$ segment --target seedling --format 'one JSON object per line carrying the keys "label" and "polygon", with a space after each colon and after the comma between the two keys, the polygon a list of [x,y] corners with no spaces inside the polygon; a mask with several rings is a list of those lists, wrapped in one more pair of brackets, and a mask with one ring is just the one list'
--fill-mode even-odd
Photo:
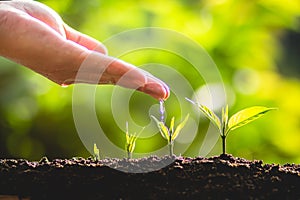
{"label": "seedling", "polygon": [[95,142],[93,147],[94,159],[96,160],[100,160],[100,151],[97,147],[96,143]]}
{"label": "seedling", "polygon": [[185,125],[189,117],[189,114],[187,114],[187,115],[183,121],[176,127],[176,130],[174,127],[175,121],[175,117],[172,117],[169,128],[166,126],[163,120],[164,120],[164,113],[165,109],[164,108],[162,100],[160,103],[160,109],[161,119],[160,121],[156,118],[153,116],[151,116],[154,120],[156,123],[163,138],[167,140],[168,141],[169,153],[170,156],[173,156],[174,148],[174,141],[178,136],[180,132]]}
{"label": "seedling", "polygon": [[135,148],[135,144],[137,139],[139,135],[144,129],[144,127],[137,135],[136,133],[132,134],[129,134],[128,126],[128,122],[126,122],[126,131],[125,136],[126,134],[126,138],[125,151],[126,149],[128,159],[131,159],[132,158],[132,154]]}
{"label": "seedling", "polygon": [[228,117],[228,105],[224,108],[222,110],[222,120],[211,110],[207,107],[203,105],[197,103],[187,98],[185,99],[187,100],[193,104],[198,106],[199,108],[203,113],[217,128],[219,130],[220,136],[222,140],[222,151],[224,155],[226,152],[226,138],[230,131],[232,131],[249,123],[261,117],[270,111],[275,109],[277,108],[269,108],[261,106],[255,106],[244,109],[238,112],[229,118]]}

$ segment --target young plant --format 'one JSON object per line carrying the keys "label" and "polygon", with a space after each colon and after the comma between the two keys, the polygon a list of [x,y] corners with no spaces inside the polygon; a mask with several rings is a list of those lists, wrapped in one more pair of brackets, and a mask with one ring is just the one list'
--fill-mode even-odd
{"label": "young plant", "polygon": [[185,125],[189,117],[189,114],[187,114],[187,115],[183,121],[176,127],[176,129],[174,128],[175,118],[176,117],[172,117],[169,128],[166,126],[164,122],[160,121],[153,116],[152,117],[155,121],[163,138],[167,140],[168,141],[169,151],[170,156],[173,156],[174,152],[173,154],[174,145],[174,141],[177,137],[182,129]]}
{"label": "young plant", "polygon": [[182,129],[185,125],[189,117],[189,113],[185,118],[175,129],[174,125],[175,121],[175,117],[172,117],[169,128],[166,126],[163,120],[164,120],[164,109],[162,101],[161,102],[160,107],[161,119],[160,121],[156,118],[153,116],[151,116],[154,120],[156,123],[163,138],[167,140],[168,141],[169,151],[170,156],[173,156],[174,141],[177,137]]}
{"label": "young plant", "polygon": [[96,160],[100,160],[100,151],[97,147],[96,143],[95,142],[93,147],[94,159]]}
{"label": "young plant", "polygon": [[135,144],[139,134],[145,129],[143,128],[137,135],[136,133],[132,134],[129,134],[128,126],[128,122],[126,122],[126,131],[125,136],[126,134],[126,138],[125,151],[126,149],[128,159],[131,159],[132,158],[132,154],[135,148]]}
{"label": "young plant", "polygon": [[244,109],[238,112],[229,118],[228,115],[228,105],[224,108],[222,110],[222,119],[221,119],[211,110],[207,107],[203,105],[197,103],[187,98],[185,99],[187,100],[193,104],[198,106],[199,108],[203,113],[217,128],[219,130],[220,136],[222,140],[222,151],[224,155],[226,152],[226,138],[229,132],[234,130],[247,124],[261,117],[270,111],[275,109],[277,108],[269,108],[261,106],[255,106]]}

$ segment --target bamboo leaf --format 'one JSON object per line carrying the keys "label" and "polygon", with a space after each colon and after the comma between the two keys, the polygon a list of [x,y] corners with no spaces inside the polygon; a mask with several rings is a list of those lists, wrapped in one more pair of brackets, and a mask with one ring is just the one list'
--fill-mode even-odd
{"label": "bamboo leaf", "polygon": [[248,108],[247,108],[238,112],[232,116],[229,120],[228,125],[228,129],[226,134],[228,134],[228,132],[234,130],[251,122],[261,117],[270,111],[275,109],[277,108],[269,108],[261,106],[256,106]]}
{"label": "bamboo leaf", "polygon": [[172,135],[171,137],[171,141],[174,141],[177,137],[182,129],[185,125],[188,120],[189,116],[189,114],[187,114],[187,115],[183,121],[178,125],[175,131]]}
{"label": "bamboo leaf", "polygon": [[153,116],[151,116],[154,120],[156,123],[163,138],[164,138],[169,141],[170,140],[169,136],[169,132],[168,128],[164,125],[164,123],[160,121]]}

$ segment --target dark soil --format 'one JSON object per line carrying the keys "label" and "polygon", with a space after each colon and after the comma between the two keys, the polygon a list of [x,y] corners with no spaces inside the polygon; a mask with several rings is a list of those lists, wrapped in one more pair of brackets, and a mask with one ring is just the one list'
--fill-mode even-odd
{"label": "dark soil", "polygon": [[[230,155],[221,155],[221,156],[209,158],[191,158],[177,157],[173,163],[159,170],[147,173],[128,173],[122,172],[126,168],[137,170],[142,170],[143,167],[151,167],[161,163],[170,161],[171,157],[162,157],[164,158],[152,157],[132,160],[122,159],[107,159],[99,161],[95,161],[90,158],[56,159],[50,162],[45,158],[38,162],[30,162],[26,160],[22,160],[4,159],[0,160],[0,195],[16,195],[22,198],[36,199],[40,200],[45,199],[291,199],[300,199],[300,165],[288,164],[284,165],[264,164],[260,161],[250,161],[239,158],[235,158]],[[119,167],[122,171],[114,169]]]}

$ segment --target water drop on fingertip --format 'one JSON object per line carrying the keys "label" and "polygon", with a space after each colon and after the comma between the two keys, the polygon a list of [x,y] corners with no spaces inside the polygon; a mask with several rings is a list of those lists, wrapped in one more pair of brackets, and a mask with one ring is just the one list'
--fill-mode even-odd
{"label": "water drop on fingertip", "polygon": [[60,87],[66,88],[70,85],[64,83],[60,85],[62,86]]}

